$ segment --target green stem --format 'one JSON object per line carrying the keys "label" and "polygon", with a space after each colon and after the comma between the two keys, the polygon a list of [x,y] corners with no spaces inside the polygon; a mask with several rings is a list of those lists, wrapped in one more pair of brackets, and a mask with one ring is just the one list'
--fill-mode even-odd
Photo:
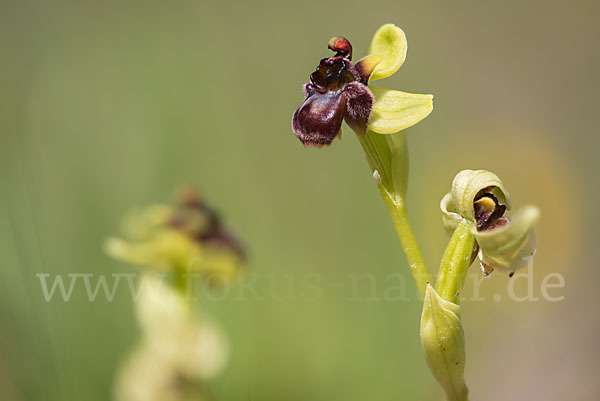
{"label": "green stem", "polygon": [[174,272],[175,276],[173,285],[180,295],[186,302],[189,306],[192,304],[190,296],[191,294],[191,288],[187,288],[193,284],[189,279],[188,272],[186,268],[182,266],[178,266]]}
{"label": "green stem", "polygon": [[427,267],[409,222],[404,202],[408,177],[408,153],[405,135],[401,133],[390,135],[380,135],[368,131],[358,137],[363,149],[372,172],[377,172],[378,178],[378,186],[383,199],[388,207],[409,264],[413,276],[422,297],[424,297],[427,283],[432,281],[432,277]]}
{"label": "green stem", "polygon": [[415,281],[422,297],[424,297],[427,284],[432,282],[432,277],[426,265],[419,246],[408,220],[408,216],[403,202],[394,202],[383,186],[379,183],[379,187],[382,196],[389,210],[398,235]]}
{"label": "green stem", "polygon": [[442,298],[455,304],[459,304],[460,298],[460,294],[464,285],[467,271],[471,263],[471,259],[475,243],[471,230],[474,223],[464,218],[456,228],[450,240],[442,258],[436,282],[435,289]]}

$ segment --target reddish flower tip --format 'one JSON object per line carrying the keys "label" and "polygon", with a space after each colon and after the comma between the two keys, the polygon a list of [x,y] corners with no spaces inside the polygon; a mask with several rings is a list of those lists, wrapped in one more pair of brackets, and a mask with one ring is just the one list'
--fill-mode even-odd
{"label": "reddish flower tip", "polygon": [[336,55],[333,57],[343,57],[348,58],[350,61],[352,57],[352,47],[350,43],[346,38],[342,37],[334,37],[329,40],[328,45],[329,49],[336,52]]}

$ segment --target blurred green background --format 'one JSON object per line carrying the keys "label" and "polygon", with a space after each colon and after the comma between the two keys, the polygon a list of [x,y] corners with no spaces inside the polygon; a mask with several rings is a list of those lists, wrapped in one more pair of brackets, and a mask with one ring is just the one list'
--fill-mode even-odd
{"label": "blurred green background", "polygon": [[[258,277],[253,288],[266,299],[237,300],[235,290],[221,302],[200,301],[226,328],[233,353],[227,370],[209,386],[217,400],[441,400],[442,394],[423,361],[418,336],[420,304],[388,215],[369,174],[360,146],[347,127],[343,139],[325,150],[304,149],[291,132],[290,118],[303,99],[301,86],[321,58],[329,55],[325,44],[332,35],[344,35],[352,41],[356,60],[365,54],[374,30],[390,21],[405,29],[410,47],[406,63],[396,75],[381,82],[381,86],[436,96],[433,114],[408,131],[411,154],[409,213],[429,265],[435,268],[446,243],[438,206],[455,173],[464,168],[486,168],[500,174],[512,195],[515,207],[536,203],[542,211],[532,286],[537,302],[517,302],[507,298],[508,276],[495,273],[480,285],[482,301],[464,302],[463,314],[467,339],[467,378],[473,400],[597,400],[600,393],[598,282],[598,172],[599,6],[595,1],[442,1],[298,2],[114,1],[55,1],[1,0],[0,5],[0,396],[1,400],[110,400],[114,372],[140,336],[128,291],[119,290],[112,303],[101,297],[91,303],[79,285],[68,303],[57,297],[46,303],[36,274],[135,273],[136,269],[105,256],[100,245],[117,231],[122,215],[136,206],[168,201],[184,183],[198,186],[250,249],[247,279]],[[368,281],[353,290],[347,275],[373,273],[379,298],[390,284],[385,280],[397,271],[406,275],[408,302],[372,300]],[[315,299],[272,297],[273,279],[283,295],[290,276],[298,286],[309,273],[319,273],[322,295]],[[549,273],[561,273],[567,284],[550,295],[566,297],[562,302],[546,302],[540,295],[541,280]],[[514,291],[524,295],[527,286],[522,278]]]}

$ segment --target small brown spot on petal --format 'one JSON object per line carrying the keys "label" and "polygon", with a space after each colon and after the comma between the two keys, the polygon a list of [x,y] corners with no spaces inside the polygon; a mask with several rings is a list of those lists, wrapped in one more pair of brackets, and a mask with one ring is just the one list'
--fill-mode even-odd
{"label": "small brown spot on petal", "polygon": [[490,275],[494,270],[493,267],[489,266],[482,262],[480,262],[480,268],[482,272],[484,277],[486,277]]}

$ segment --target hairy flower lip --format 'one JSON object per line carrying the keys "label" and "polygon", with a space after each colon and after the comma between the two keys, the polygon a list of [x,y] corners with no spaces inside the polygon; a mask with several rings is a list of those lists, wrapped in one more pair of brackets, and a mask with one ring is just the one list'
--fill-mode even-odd
{"label": "hairy flower lip", "polygon": [[306,89],[309,93],[306,99],[300,107],[295,111],[292,123],[293,131],[305,146],[315,146],[317,147],[331,144],[340,131],[343,118],[346,111],[345,98],[341,90],[322,93],[318,92],[307,84]]}

